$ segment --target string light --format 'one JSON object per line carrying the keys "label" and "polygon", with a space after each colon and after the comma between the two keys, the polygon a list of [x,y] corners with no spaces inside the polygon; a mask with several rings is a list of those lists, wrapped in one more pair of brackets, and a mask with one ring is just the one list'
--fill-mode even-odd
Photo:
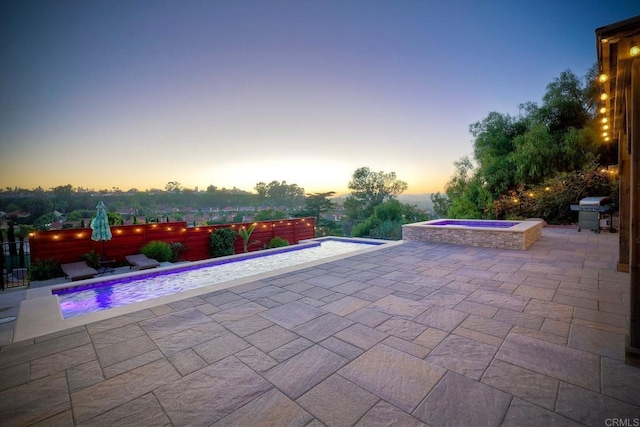
{"label": "string light", "polygon": [[640,46],[639,48],[635,41],[632,41],[630,46],[630,50],[629,52],[631,56],[635,56],[640,55]]}
{"label": "string light", "polygon": [[606,106],[605,108],[604,106],[600,108],[599,112],[602,114],[606,113],[607,111]]}
{"label": "string light", "polygon": [[606,93],[602,93],[600,96],[600,99],[604,101],[604,100],[608,99],[608,95]]}
{"label": "string light", "polygon": [[599,78],[598,78],[600,82],[604,83],[605,82],[608,80],[608,76],[607,75],[603,73],[604,74],[600,74]]}

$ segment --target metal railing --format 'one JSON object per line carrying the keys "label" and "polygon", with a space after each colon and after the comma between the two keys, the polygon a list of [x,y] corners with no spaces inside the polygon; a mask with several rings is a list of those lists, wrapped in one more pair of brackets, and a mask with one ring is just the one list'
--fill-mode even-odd
{"label": "metal railing", "polygon": [[30,263],[30,256],[29,243],[26,239],[22,242],[18,241],[11,243],[7,241],[2,241],[0,249],[0,265],[2,268],[2,274],[0,277],[0,290],[17,287],[26,286],[30,284],[28,271]]}

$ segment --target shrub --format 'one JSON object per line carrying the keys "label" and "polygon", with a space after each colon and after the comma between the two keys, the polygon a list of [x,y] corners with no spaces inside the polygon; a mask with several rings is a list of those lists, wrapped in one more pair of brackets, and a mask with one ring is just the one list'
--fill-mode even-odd
{"label": "shrub", "polygon": [[271,239],[268,246],[270,248],[275,248],[282,247],[290,245],[289,244],[288,240],[281,238],[276,236]]}
{"label": "shrub", "polygon": [[232,255],[235,253],[234,245],[237,235],[233,229],[229,228],[217,228],[210,236],[210,249],[212,257],[218,257]]}
{"label": "shrub", "polygon": [[171,262],[175,262],[179,261],[181,254],[183,254],[186,250],[186,246],[183,244],[179,242],[172,242],[171,244],[170,242],[171,252],[171,256],[170,260]]}
{"label": "shrub", "polygon": [[82,258],[87,264],[89,266],[97,270],[98,270],[103,267],[100,265],[101,256],[94,251],[92,251],[84,254],[83,253]]}
{"label": "shrub", "polygon": [[170,244],[165,242],[159,241],[151,241],[143,246],[140,251],[142,253],[148,257],[156,260],[159,262],[165,262],[171,260],[172,252]]}
{"label": "shrub", "polygon": [[30,281],[36,281],[47,280],[63,276],[64,274],[58,261],[51,259],[43,260],[37,260],[30,266],[29,271]]}

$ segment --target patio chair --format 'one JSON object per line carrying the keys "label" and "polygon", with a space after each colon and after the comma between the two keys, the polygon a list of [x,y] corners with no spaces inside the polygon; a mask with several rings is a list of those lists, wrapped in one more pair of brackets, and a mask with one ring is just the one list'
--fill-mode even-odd
{"label": "patio chair", "polygon": [[149,258],[143,254],[137,254],[133,255],[129,255],[124,258],[132,265],[129,267],[136,267],[140,270],[148,269],[157,267],[161,264],[157,260]]}
{"label": "patio chair", "polygon": [[93,268],[88,266],[85,261],[80,261],[82,262],[78,262],[63,264],[61,265],[62,269],[66,276],[73,281],[95,277],[99,272]]}

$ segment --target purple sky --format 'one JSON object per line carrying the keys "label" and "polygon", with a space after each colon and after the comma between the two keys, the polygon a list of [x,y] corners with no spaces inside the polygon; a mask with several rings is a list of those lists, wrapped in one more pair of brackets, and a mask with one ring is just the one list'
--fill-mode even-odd
{"label": "purple sky", "polygon": [[640,14],[638,0],[368,1],[176,1],[17,0],[0,2],[0,187],[50,188],[60,185],[98,189],[163,188],[168,181],[178,181],[185,187],[234,187],[251,191],[257,182],[284,181],[304,187],[307,192],[330,191],[344,192],[353,172],[360,166],[395,173],[410,185],[407,193],[440,191],[453,172],[453,162],[473,151],[469,125],[486,117],[491,110],[517,115],[519,104],[529,101],[540,102],[547,84],[568,68],[581,77],[596,60],[594,29]]}

